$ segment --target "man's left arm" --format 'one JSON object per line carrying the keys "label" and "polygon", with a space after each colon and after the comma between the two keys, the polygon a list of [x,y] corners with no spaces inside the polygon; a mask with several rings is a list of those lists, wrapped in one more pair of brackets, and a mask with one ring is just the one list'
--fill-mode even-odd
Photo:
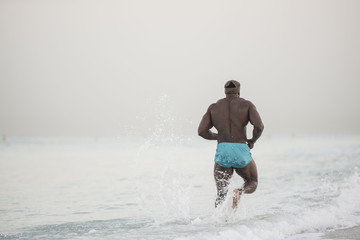
{"label": "man's left arm", "polygon": [[198,128],[198,135],[208,140],[217,140],[218,138],[218,134],[214,133],[211,131],[210,130],[213,126],[211,118],[211,109],[213,105],[210,105],[210,106],[207,111],[202,118]]}
{"label": "man's left arm", "polygon": [[249,119],[250,123],[254,126],[252,137],[252,138],[247,140],[248,144],[251,150],[254,146],[254,144],[260,136],[261,136],[264,129],[264,125],[258,112],[255,106],[250,101],[249,114]]}

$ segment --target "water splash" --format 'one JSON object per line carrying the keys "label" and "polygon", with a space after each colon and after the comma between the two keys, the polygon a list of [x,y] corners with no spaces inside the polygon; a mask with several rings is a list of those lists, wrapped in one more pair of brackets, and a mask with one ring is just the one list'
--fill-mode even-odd
{"label": "water splash", "polygon": [[[156,104],[155,111],[157,122],[151,129],[151,134],[140,147],[138,151],[136,163],[136,173],[137,171],[136,181],[138,201],[142,209],[148,212],[149,216],[153,218],[156,223],[160,224],[168,222],[177,221],[188,222],[190,209],[189,204],[189,198],[192,187],[192,185],[187,184],[183,181],[184,177],[174,166],[174,162],[177,161],[177,148],[185,139],[174,132],[175,127],[174,116],[168,95],[163,95],[158,98],[158,103]],[[153,166],[154,169],[142,169],[141,165],[150,165],[144,163],[150,160],[154,161]],[[143,179],[142,175],[147,175],[147,180]],[[149,179],[148,174],[152,175]]]}

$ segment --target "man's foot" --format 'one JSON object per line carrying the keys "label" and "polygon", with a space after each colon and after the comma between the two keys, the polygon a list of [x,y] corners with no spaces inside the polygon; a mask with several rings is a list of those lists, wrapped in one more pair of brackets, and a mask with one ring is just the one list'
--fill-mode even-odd
{"label": "man's foot", "polygon": [[235,189],[233,190],[234,194],[233,199],[233,203],[232,208],[235,209],[238,207],[238,204],[240,200],[241,193],[240,189]]}

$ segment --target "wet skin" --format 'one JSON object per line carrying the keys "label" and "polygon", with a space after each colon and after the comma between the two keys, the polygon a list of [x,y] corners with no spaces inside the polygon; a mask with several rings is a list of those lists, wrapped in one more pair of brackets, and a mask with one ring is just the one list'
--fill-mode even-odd
{"label": "wet skin", "polygon": [[[247,100],[240,98],[239,93],[233,93],[227,94],[225,98],[219,100],[215,103],[210,105],[207,111],[202,118],[198,128],[198,135],[208,140],[217,140],[218,143],[224,142],[241,143],[246,143],[251,150],[263,131],[264,126],[257,110],[254,104]],[[258,182],[257,170],[256,165],[253,159],[245,168],[229,168],[223,167],[216,163],[214,167],[214,174],[217,190],[217,198],[214,206],[217,206],[223,202],[227,194],[230,181],[234,171],[244,179],[244,184],[242,188],[238,190],[240,196],[243,192],[247,194],[252,193],[256,190]],[[253,135],[251,139],[247,139],[246,132],[246,127],[248,123],[253,124]],[[218,133],[215,133],[210,130],[214,126]]]}

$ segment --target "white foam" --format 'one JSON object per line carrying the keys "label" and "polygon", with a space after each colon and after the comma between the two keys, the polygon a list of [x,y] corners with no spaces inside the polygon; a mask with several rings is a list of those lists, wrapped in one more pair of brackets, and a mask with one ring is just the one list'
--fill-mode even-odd
{"label": "white foam", "polygon": [[[190,225],[204,229],[196,234],[192,234],[187,237],[180,237],[175,239],[289,239],[305,239],[310,236],[318,236],[330,229],[349,227],[360,224],[360,215],[358,209],[360,209],[360,179],[357,167],[353,170],[339,169],[344,176],[346,171],[351,175],[339,180],[339,175],[334,173],[331,169],[332,167],[324,168],[314,165],[318,169],[315,175],[306,176],[306,172],[299,172],[296,166],[289,165],[287,171],[294,176],[295,180],[290,182],[295,186],[284,183],[284,188],[277,189],[272,185],[274,192],[267,193],[260,188],[256,194],[243,196],[238,209],[235,213],[231,207],[231,195],[229,194],[222,206],[216,209],[208,210],[205,215],[192,218],[187,204],[191,204],[189,196],[193,190],[191,185],[184,191],[178,181],[185,182],[174,172],[168,170],[164,171],[162,180],[165,184],[162,190],[179,190],[183,194],[188,195],[183,202],[178,200],[174,206],[180,204],[182,209],[186,209],[186,214],[182,214],[175,208],[166,208],[166,219],[173,221],[180,220],[188,220]],[[179,195],[175,198],[170,194],[162,194],[163,206],[170,203],[179,196],[179,199],[185,197]],[[314,158],[309,160],[303,164],[310,164]],[[282,195],[276,196],[276,191]],[[275,202],[267,202],[268,199]]]}
{"label": "white foam", "polygon": [[[295,236],[305,232],[310,233],[314,236],[319,236],[319,232],[324,232],[328,229],[343,227],[351,227],[360,224],[360,216],[358,210],[360,206],[360,179],[358,173],[354,172],[352,175],[345,179],[340,189],[340,194],[327,204],[321,204],[315,207],[309,209],[305,208],[298,212],[290,212],[271,216],[263,220],[251,219],[248,221],[240,215],[232,214],[225,208],[221,208],[221,211],[215,211],[211,217],[206,219],[195,219],[191,224],[200,225],[222,223],[226,225],[232,225],[230,229],[226,228],[218,231],[214,228],[214,233],[209,235],[204,235],[200,234],[189,238],[178,238],[181,239],[275,239],[286,239],[291,236]],[[301,237],[309,237],[307,234]]]}

